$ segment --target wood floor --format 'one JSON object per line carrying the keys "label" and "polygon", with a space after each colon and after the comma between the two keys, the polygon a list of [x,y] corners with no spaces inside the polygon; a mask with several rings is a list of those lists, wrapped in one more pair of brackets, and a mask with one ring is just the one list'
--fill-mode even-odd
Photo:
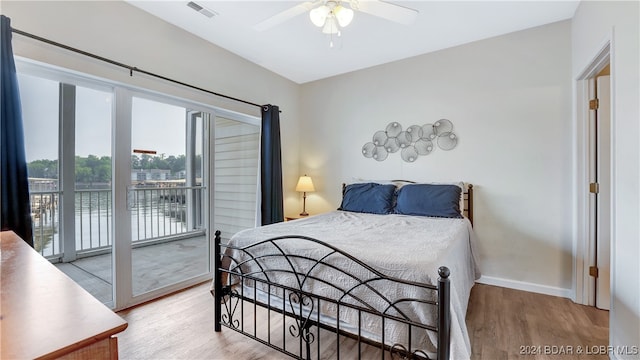
{"label": "wood floor", "polygon": [[[564,360],[581,359],[608,359],[607,355],[584,354],[585,346],[608,345],[608,312],[573,303],[567,299],[478,284],[472,290],[467,319],[467,323],[472,345],[472,359],[560,359]],[[236,360],[283,359],[287,356],[225,328],[220,334],[213,331],[213,301],[209,291],[209,284],[205,283],[189,289],[119,313],[129,324],[128,329],[118,335],[120,359],[232,359]],[[577,354],[579,345],[583,351],[581,355]]]}
{"label": "wood floor", "polygon": [[[608,346],[608,330],[609,312],[592,307],[576,304],[568,299],[480,284],[476,284],[472,290],[466,321],[472,347],[473,359],[560,359],[564,360],[581,359],[609,359],[608,354],[598,355],[596,351],[589,350],[590,354],[585,354],[585,346]],[[581,355],[576,354],[581,351]]]}

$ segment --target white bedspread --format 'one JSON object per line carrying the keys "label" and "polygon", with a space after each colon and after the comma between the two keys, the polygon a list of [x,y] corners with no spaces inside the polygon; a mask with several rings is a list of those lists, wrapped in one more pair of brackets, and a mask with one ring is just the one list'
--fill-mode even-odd
{"label": "white bedspread", "polygon": [[[431,218],[427,217],[399,215],[381,215],[334,211],[328,213],[283,223],[279,223],[239,232],[232,237],[229,244],[240,247],[262,240],[283,235],[302,235],[314,238],[330,244],[368,264],[386,275],[417,282],[437,285],[439,266],[447,266],[451,271],[451,359],[470,359],[470,343],[465,322],[465,318],[470,292],[475,280],[480,276],[474,257],[475,237],[468,219]],[[432,323],[436,316],[432,310],[428,315],[423,308],[413,310],[422,321]],[[425,334],[421,341],[431,342],[425,348],[435,348],[436,334]],[[296,253],[307,254],[314,249],[295,247]],[[329,314],[336,309],[322,309],[323,314]],[[393,285],[389,285],[385,292],[394,292]],[[377,333],[376,324],[371,322],[373,333]],[[332,289],[324,289],[328,295]],[[414,293],[406,296],[422,296]],[[393,338],[394,334],[389,334],[386,338]],[[341,321],[346,319],[341,312]],[[324,285],[315,283],[316,288]],[[395,331],[403,332],[403,328]]]}

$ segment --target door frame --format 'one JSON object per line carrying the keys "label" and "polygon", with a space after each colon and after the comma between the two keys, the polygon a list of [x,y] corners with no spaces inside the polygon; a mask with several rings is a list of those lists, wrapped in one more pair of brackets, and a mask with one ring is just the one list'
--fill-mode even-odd
{"label": "door frame", "polygon": [[[590,82],[607,64],[611,64],[611,82],[614,78],[612,33],[610,34],[592,58],[588,60],[588,64],[584,69],[575,79],[574,158],[574,230],[573,267],[574,271],[573,284],[574,296],[573,301],[577,303],[591,306],[595,306],[595,287],[589,272],[590,260],[595,258],[596,252],[596,244],[591,241],[590,205],[589,180],[590,180],[589,119],[590,114],[589,103],[591,91]],[[610,161],[611,197],[611,211],[610,218],[614,220],[615,184],[615,163]],[[615,119],[612,112],[611,117],[611,143],[613,146],[613,131]],[[613,226],[610,237],[612,249],[615,239]],[[610,102],[614,103],[613,83]],[[613,259],[611,259],[611,274],[613,279]],[[611,150],[611,158],[614,159],[614,146]],[[615,293],[611,288],[611,294]]]}
{"label": "door frame", "polygon": [[595,123],[597,140],[595,157],[592,161],[595,165],[598,187],[599,191],[596,196],[591,196],[596,199],[594,210],[596,224],[590,224],[596,235],[595,248],[595,264],[598,274],[594,280],[595,284],[595,305],[598,309],[609,310],[611,301],[611,238],[613,218],[611,216],[612,199],[611,194],[612,185],[611,180],[611,164],[613,160],[611,153],[613,146],[611,140],[613,136],[611,122],[612,111],[611,102],[611,87],[610,64],[607,64],[607,73],[600,72],[593,80],[596,90],[595,95],[598,100],[598,104],[594,119]]}

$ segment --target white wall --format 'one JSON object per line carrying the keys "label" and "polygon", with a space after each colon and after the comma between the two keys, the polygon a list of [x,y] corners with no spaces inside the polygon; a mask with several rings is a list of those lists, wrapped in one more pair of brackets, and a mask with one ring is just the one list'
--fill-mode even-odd
{"label": "white wall", "polygon": [[[612,298],[610,316],[610,345],[615,346],[640,346],[640,192],[638,186],[640,182],[640,126],[640,103],[640,8],[638,2],[582,1],[572,21],[572,74],[576,80],[589,64],[607,41],[611,41],[611,64],[613,111],[612,125],[613,129],[613,184],[614,188],[612,252]],[[631,356],[613,352],[613,357],[638,359],[640,355]]]}
{"label": "white wall", "polygon": [[[118,1],[8,1],[2,0],[2,13],[10,18],[12,27],[129,65],[213,91],[259,104],[275,104],[281,108],[281,126],[285,207],[296,211],[298,207],[297,193],[287,190],[294,188],[298,175],[298,153],[287,149],[298,149],[299,85],[146,13],[126,3]],[[260,116],[260,109],[191,90],[184,89],[138,74],[130,78],[128,70],[113,66],[15,34],[12,42],[15,55],[105,78],[151,89],[212,105],[253,115]]]}
{"label": "white wall", "polygon": [[[526,283],[529,289],[568,296],[572,285],[571,162],[571,52],[570,21],[566,21],[510,34],[302,85],[301,170],[312,176],[318,191],[307,196],[307,210],[312,213],[336,209],[340,203],[340,185],[355,178],[430,181],[464,180],[475,185],[475,229],[478,234],[482,272],[487,281],[517,287]],[[405,126],[432,123],[441,118],[450,119],[459,138],[458,146],[449,152],[438,149],[412,163],[403,162],[397,152],[381,162],[363,157],[361,148],[377,130],[382,130],[393,120]]]}

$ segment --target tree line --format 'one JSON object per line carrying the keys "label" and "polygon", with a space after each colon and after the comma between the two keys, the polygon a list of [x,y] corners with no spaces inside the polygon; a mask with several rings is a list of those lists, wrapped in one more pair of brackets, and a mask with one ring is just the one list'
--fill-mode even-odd
{"label": "tree line", "polygon": [[[100,157],[93,155],[88,155],[87,157],[75,156],[75,166],[76,182],[81,183],[94,183],[107,182],[111,181],[112,165],[110,156],[104,156]],[[185,155],[175,156],[171,155],[167,157],[161,156],[152,156],[147,154],[143,154],[139,156],[134,154],[131,158],[131,166],[133,170],[149,170],[153,169],[168,170],[174,175],[185,170],[186,159]],[[59,175],[59,164],[58,160],[51,160],[43,159],[41,160],[35,160],[28,163],[28,176],[34,178],[39,178],[58,179]],[[200,155],[196,159],[196,166],[200,166]]]}

